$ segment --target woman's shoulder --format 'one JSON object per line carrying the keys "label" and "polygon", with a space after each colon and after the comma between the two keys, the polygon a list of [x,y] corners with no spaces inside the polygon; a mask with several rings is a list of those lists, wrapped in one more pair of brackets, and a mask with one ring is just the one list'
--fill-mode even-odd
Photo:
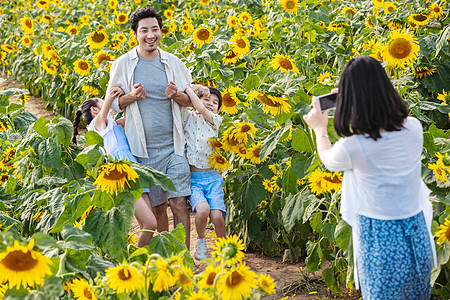
{"label": "woman's shoulder", "polygon": [[408,116],[404,125],[405,128],[415,131],[422,132],[423,130],[422,124],[421,123],[417,118],[410,116]]}

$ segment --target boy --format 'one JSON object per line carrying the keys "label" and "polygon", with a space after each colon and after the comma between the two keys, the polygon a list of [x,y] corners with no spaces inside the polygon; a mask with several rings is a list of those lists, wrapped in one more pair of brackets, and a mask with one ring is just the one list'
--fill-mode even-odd
{"label": "boy", "polygon": [[209,138],[217,137],[222,118],[218,114],[220,108],[222,103],[222,97],[220,92],[217,88],[209,87],[209,95],[200,94],[200,99],[193,90],[201,87],[193,85],[192,88],[187,87],[185,91],[188,95],[196,111],[184,109],[182,113],[187,149],[187,158],[190,166],[191,176],[191,193],[190,202],[193,210],[196,214],[195,219],[195,224],[198,237],[195,254],[195,258],[199,260],[208,258],[208,252],[205,240],[208,215],[214,225],[217,237],[226,237],[226,230],[224,218],[226,214],[226,208],[224,203],[223,180],[220,174],[208,165],[209,157],[212,151],[208,142]]}

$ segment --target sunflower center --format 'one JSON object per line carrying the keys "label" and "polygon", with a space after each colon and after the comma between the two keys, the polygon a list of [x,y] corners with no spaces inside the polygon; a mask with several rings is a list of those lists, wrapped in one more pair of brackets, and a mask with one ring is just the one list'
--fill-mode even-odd
{"label": "sunflower center", "polygon": [[223,97],[223,104],[224,106],[233,107],[237,104],[236,103],[231,97],[229,93],[226,93]]}
{"label": "sunflower center", "polygon": [[279,107],[280,105],[280,104],[275,102],[266,95],[262,94],[256,97],[259,101],[266,105],[273,107]]}
{"label": "sunflower center", "polygon": [[214,283],[215,278],[217,274],[218,273],[212,272],[208,275],[206,282],[208,286],[212,286]]}
{"label": "sunflower center", "polygon": [[440,13],[440,8],[438,7],[434,7],[433,10],[435,13]]}
{"label": "sunflower center", "polygon": [[118,19],[120,23],[121,22],[125,22],[126,18],[126,16],[124,15],[120,15]]}
{"label": "sunflower center", "polygon": [[410,42],[407,40],[403,38],[399,38],[394,40],[391,44],[389,48],[389,52],[394,58],[398,59],[402,59],[408,56],[411,52],[412,47]]}
{"label": "sunflower center", "polygon": [[228,287],[234,287],[240,284],[244,279],[242,275],[236,271],[235,270],[227,280],[226,283]]}
{"label": "sunflower center", "polygon": [[20,250],[16,250],[11,252],[1,261],[2,266],[3,265],[9,269],[17,272],[30,270],[32,269],[37,265],[38,261],[33,258],[30,251],[28,251],[25,253]]}
{"label": "sunflower center", "polygon": [[238,39],[236,42],[237,46],[240,48],[245,48],[247,44],[246,43],[243,39]]}
{"label": "sunflower center", "polygon": [[27,27],[31,28],[32,25],[31,20],[27,19],[26,19],[24,23]]}
{"label": "sunflower center", "polygon": [[131,278],[132,277],[130,272],[129,271],[125,269],[121,269],[118,273],[118,276],[121,280],[125,281]]}
{"label": "sunflower center", "polygon": [[388,11],[391,12],[395,9],[391,6],[389,8],[388,6]]}
{"label": "sunflower center", "polygon": [[108,174],[105,174],[104,178],[108,180],[115,181],[121,180],[122,179],[126,177],[127,173],[125,172],[121,172],[116,169],[112,169]]}
{"label": "sunflower center", "polygon": [[341,180],[339,180],[338,176],[332,176],[330,177],[326,176],[322,178],[324,179],[322,180],[335,184],[340,184],[341,182]]}
{"label": "sunflower center", "polygon": [[217,156],[216,158],[216,162],[219,164],[224,164],[225,163],[225,159],[221,156]]}
{"label": "sunflower center", "polygon": [[92,41],[94,41],[96,43],[100,43],[104,41],[105,39],[105,35],[103,33],[99,32],[95,31],[92,37]]}
{"label": "sunflower center", "polygon": [[79,61],[78,67],[82,70],[88,70],[89,68],[89,64],[87,62],[81,61],[80,63]]}
{"label": "sunflower center", "polygon": [[100,64],[104,61],[109,61],[111,60],[109,56],[104,54],[100,55],[99,54],[98,60],[98,64]]}
{"label": "sunflower center", "polygon": [[290,61],[286,59],[279,59],[279,63],[282,68],[285,69],[290,70],[292,69],[292,65]]}
{"label": "sunflower center", "polygon": [[260,148],[255,148],[257,149],[254,149],[252,153],[253,153],[253,156],[257,158],[260,157]]}
{"label": "sunflower center", "polygon": [[188,276],[185,275],[185,274],[181,274],[183,275],[180,275],[179,280],[182,285],[185,285],[189,283],[189,279]]}
{"label": "sunflower center", "polygon": [[207,40],[210,36],[210,34],[208,30],[206,29],[200,29],[197,34],[198,39],[203,41]]}
{"label": "sunflower center", "polygon": [[88,299],[93,299],[92,294],[89,288],[87,287],[85,287],[83,291],[84,296]]}
{"label": "sunflower center", "polygon": [[237,55],[234,51],[230,51],[224,56],[228,59],[231,59],[237,57]]}
{"label": "sunflower center", "polygon": [[70,31],[70,34],[75,35],[77,33],[77,29],[76,28],[72,28]]}
{"label": "sunflower center", "polygon": [[252,129],[251,128],[249,125],[245,125],[243,126],[242,126],[240,131],[243,133],[248,132],[248,131]]}
{"label": "sunflower center", "polygon": [[243,154],[244,156],[247,152],[245,148],[246,147],[241,147],[240,149],[239,147],[239,153]]}
{"label": "sunflower center", "polygon": [[417,21],[422,22],[426,20],[427,20],[427,16],[422,14],[419,14],[414,16],[413,15],[413,19]]}
{"label": "sunflower center", "polygon": [[286,8],[291,9],[292,9],[296,6],[295,5],[294,1],[287,1],[286,4]]}

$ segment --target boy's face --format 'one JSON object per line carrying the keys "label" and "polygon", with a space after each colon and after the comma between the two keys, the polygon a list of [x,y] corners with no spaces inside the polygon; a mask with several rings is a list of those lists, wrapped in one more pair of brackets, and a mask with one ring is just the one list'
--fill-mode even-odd
{"label": "boy's face", "polygon": [[208,95],[210,96],[204,98],[203,101],[205,108],[216,114],[219,112],[219,100],[217,96],[213,94]]}
{"label": "boy's face", "polygon": [[162,34],[161,29],[156,18],[146,18],[139,20],[137,31],[133,32],[135,37],[138,42],[138,51],[140,55],[146,58],[156,57],[157,53],[156,51],[161,39]]}

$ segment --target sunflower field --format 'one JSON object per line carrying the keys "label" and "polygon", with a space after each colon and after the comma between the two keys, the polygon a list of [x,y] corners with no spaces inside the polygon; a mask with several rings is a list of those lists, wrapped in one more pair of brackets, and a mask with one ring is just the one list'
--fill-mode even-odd
{"label": "sunflower field", "polygon": [[[450,51],[450,27],[448,2],[444,0],[395,1],[243,0],[129,1],[125,5],[115,0],[0,0],[0,70],[26,84],[28,91],[0,90],[0,192],[0,265],[6,268],[13,265],[12,259],[23,252],[24,262],[36,264],[34,268],[0,273],[0,292],[10,297],[47,295],[92,299],[130,296],[137,299],[164,297],[190,299],[232,298],[233,291],[223,287],[228,275],[238,279],[236,300],[254,293],[274,293],[271,278],[254,274],[239,260],[231,261],[227,249],[248,249],[256,249],[268,255],[303,254],[309,273],[321,269],[324,281],[334,293],[341,294],[344,287],[351,290],[354,284],[351,229],[339,216],[342,173],[325,170],[316,153],[314,136],[301,118],[310,108],[311,96],[330,92],[338,84],[340,72],[351,57],[369,54],[380,61],[414,116],[421,121],[424,129],[423,178],[430,190],[434,211],[432,232],[436,237],[438,267],[432,273],[433,293],[450,299],[450,137]],[[196,83],[216,86],[222,91],[223,103],[221,110],[224,120],[219,137],[210,144],[215,150],[211,163],[225,178],[228,232],[236,235],[218,242],[215,258],[223,262],[220,271],[212,263],[201,276],[191,275],[193,262],[183,244],[183,230],[156,235],[149,246],[139,249],[130,244],[128,236],[136,198],[144,186],[160,185],[167,189],[173,188],[168,177],[149,168],[114,160],[100,153],[101,138],[90,132],[81,137],[82,147],[70,143],[72,117],[81,102],[89,97],[105,95],[111,62],[137,45],[128,23],[131,13],[144,5],[152,5],[163,17],[163,35],[161,47],[181,58],[190,70]],[[50,122],[25,112],[23,105],[9,103],[9,96],[16,93],[24,104],[28,92],[44,99],[48,108],[61,115]],[[331,141],[336,141],[339,136],[330,134]],[[212,283],[203,278],[219,278]]]}

